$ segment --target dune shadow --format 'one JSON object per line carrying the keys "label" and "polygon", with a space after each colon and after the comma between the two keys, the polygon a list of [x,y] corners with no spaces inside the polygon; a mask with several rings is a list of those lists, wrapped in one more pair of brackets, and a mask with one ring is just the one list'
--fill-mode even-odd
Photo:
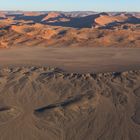
{"label": "dune shadow", "polygon": [[133,17],[129,17],[124,23],[135,24],[140,24],[140,18]]}
{"label": "dune shadow", "polygon": [[[83,17],[76,17],[72,18],[72,17],[68,20],[70,21],[63,21],[49,22],[51,23],[45,22],[43,22],[41,23],[49,25],[54,26],[59,26],[66,27],[81,28],[91,28],[93,23],[95,19],[95,18],[99,17],[99,14],[94,14],[96,15],[91,15]],[[54,20],[58,20],[56,19],[58,18],[54,19]]]}
{"label": "dune shadow", "polygon": [[43,15],[34,16],[30,16],[20,15],[16,15],[14,19],[15,20],[19,20],[32,21],[36,23],[40,23],[42,20],[47,14],[41,14]]}

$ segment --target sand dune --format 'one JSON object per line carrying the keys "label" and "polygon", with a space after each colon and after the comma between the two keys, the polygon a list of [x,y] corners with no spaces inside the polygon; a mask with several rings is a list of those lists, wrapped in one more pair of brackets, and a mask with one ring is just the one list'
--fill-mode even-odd
{"label": "sand dune", "polygon": [[63,71],[57,68],[39,67],[15,67],[13,68],[6,68],[0,69],[0,100],[2,101],[0,105],[0,140],[19,140],[23,139],[38,140],[47,140],[45,139],[54,140],[80,140],[84,139],[91,140],[118,140],[123,139],[125,140],[140,139],[140,122],[139,118],[140,116],[139,111],[140,101],[139,97],[140,81],[140,71],[132,71],[120,73],[80,74],[63,72]]}
{"label": "sand dune", "polygon": [[47,14],[46,17],[45,16],[42,20],[43,23],[53,23],[58,21],[67,22],[65,21],[70,21],[70,18],[65,15],[61,13],[55,12],[51,12]]}
{"label": "sand dune", "polygon": [[139,47],[140,41],[139,37],[140,27],[140,18],[138,17],[139,13],[93,13],[83,12],[79,13],[51,12],[46,13],[40,12],[21,12],[19,13],[0,13],[1,15],[5,14],[5,18],[0,19],[0,48],[26,47],[32,47],[36,46],[51,47],[49,46],[58,47],[115,47],[135,47],[135,48]]}
{"label": "sand dune", "polygon": [[97,18],[95,19],[95,23],[96,27],[99,26],[105,26],[112,23],[119,22],[124,22],[130,17],[128,17],[124,15],[116,16],[102,15],[102,14]]}
{"label": "sand dune", "polygon": [[[26,23],[22,25],[9,25],[12,23],[8,23],[4,28],[3,26],[1,31],[0,29],[0,35],[1,33],[0,40],[0,48],[3,47],[8,48],[25,46],[23,47],[29,47],[40,46],[47,47],[51,46],[56,47],[104,47],[117,47],[121,48],[128,47],[136,47],[134,48],[140,47],[139,44],[140,40],[139,39],[139,29],[138,25],[133,25],[129,24],[117,27],[117,29],[106,29],[87,29],[83,28],[79,30],[79,29],[70,28],[64,27],[59,27],[46,25],[38,24],[38,23],[31,25],[26,24]],[[2,44],[7,43],[4,45]]]}

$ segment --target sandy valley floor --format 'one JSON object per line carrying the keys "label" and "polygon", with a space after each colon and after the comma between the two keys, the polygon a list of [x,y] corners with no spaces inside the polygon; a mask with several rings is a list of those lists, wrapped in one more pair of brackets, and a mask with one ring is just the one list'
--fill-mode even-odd
{"label": "sandy valley floor", "polygon": [[30,48],[21,48],[5,49],[0,51],[0,66],[9,65],[13,66],[14,65],[38,65],[42,66],[42,65],[54,67],[58,67],[69,72],[103,72],[116,71],[135,70],[140,68],[140,49],[138,48],[86,48],[52,48],[36,47],[32,47]]}

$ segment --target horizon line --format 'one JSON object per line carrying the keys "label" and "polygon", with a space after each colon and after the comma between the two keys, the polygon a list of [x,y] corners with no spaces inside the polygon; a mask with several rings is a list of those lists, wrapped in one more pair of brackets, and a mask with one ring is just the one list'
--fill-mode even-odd
{"label": "horizon line", "polygon": [[121,10],[115,11],[104,11],[106,10],[102,11],[98,11],[88,10],[0,10],[0,12],[138,12],[139,14],[140,11],[125,11]]}

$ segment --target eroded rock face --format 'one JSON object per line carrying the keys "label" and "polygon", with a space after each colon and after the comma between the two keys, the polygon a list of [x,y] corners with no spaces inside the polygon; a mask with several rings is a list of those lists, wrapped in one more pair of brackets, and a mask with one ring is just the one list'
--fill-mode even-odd
{"label": "eroded rock face", "polygon": [[102,73],[98,74],[92,73],[85,74],[71,73],[64,72],[58,68],[38,67],[16,67],[12,68],[6,68],[0,69],[0,102],[1,100],[0,109],[0,133],[1,139],[5,140],[9,138],[21,140],[21,138],[30,140],[39,139],[45,140],[46,138],[50,140],[66,139],[69,140],[79,140],[83,139],[92,140],[105,140],[112,139],[119,140],[123,137],[124,140],[140,139],[140,124],[139,120],[140,116],[139,110],[140,104],[139,92],[140,84],[140,71],[132,71],[119,73],[115,72],[111,73]]}

